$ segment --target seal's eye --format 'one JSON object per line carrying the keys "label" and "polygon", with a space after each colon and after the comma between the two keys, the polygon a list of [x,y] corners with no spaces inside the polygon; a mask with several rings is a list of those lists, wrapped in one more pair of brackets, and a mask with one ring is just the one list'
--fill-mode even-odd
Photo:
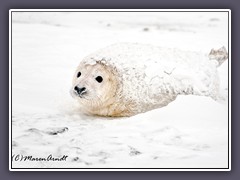
{"label": "seal's eye", "polygon": [[77,77],[78,79],[81,75],[81,72],[78,72]]}
{"label": "seal's eye", "polygon": [[103,80],[104,79],[100,76],[98,76],[95,78],[97,82],[101,83]]}

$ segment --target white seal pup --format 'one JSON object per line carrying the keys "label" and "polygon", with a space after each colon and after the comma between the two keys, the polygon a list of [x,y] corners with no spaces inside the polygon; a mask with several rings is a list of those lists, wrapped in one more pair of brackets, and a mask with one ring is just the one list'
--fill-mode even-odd
{"label": "white seal pup", "polygon": [[165,106],[176,99],[177,95],[186,95],[191,94],[195,95],[208,96],[217,99],[219,92],[219,84],[217,68],[228,56],[226,49],[223,47],[218,50],[211,50],[209,56],[199,52],[195,52],[183,51],[176,49],[163,48],[149,45],[134,43],[121,43],[109,46],[89,55],[82,60],[77,68],[73,78],[71,92],[72,96],[78,100],[80,104],[82,112],[89,114],[104,116],[130,116],[145,112],[153,109]]}

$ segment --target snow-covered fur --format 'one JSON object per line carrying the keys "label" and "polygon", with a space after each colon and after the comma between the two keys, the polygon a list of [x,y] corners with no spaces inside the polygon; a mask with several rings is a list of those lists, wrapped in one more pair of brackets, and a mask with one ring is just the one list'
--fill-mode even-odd
{"label": "snow-covered fur", "polygon": [[[81,103],[82,109],[88,113],[93,114],[107,116],[129,116],[165,106],[176,99],[177,95],[189,95],[189,94],[212,97],[214,99],[218,99],[219,89],[219,84],[217,66],[227,58],[227,54],[226,51],[220,63],[217,53],[213,54],[213,49],[209,56],[199,52],[184,51],[177,49],[162,48],[146,44],[130,43],[122,43],[109,46],[89,55],[82,60],[81,64],[91,66],[102,65],[105,69],[117,81],[116,86],[107,92],[111,95],[110,91],[117,91],[113,95],[101,100],[102,106],[98,105],[97,109],[91,110],[91,106],[87,106],[88,102]],[[73,82],[73,90],[76,85],[76,79]],[[112,103],[104,104],[110,98]],[[80,102],[82,102],[81,98],[77,97]],[[98,91],[97,87],[94,91]]]}

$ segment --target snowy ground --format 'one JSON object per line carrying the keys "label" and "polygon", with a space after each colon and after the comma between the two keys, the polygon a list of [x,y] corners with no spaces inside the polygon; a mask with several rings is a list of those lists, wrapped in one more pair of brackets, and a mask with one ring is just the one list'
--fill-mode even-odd
{"label": "snowy ground", "polygon": [[[219,103],[207,97],[191,96],[179,96],[176,100],[165,107],[127,118],[108,118],[88,116],[79,113],[77,104],[69,93],[72,77],[76,67],[82,58],[100,48],[119,42],[133,42],[146,43],[166,47],[173,47],[185,50],[201,51],[207,54],[213,48],[228,47],[228,38],[227,13],[196,13],[173,13],[148,13],[137,13],[103,12],[99,13],[89,12],[72,13],[68,12],[62,13],[29,13],[13,12],[12,37],[12,154],[44,158],[51,154],[56,157],[68,156],[66,161],[52,162],[40,161],[12,161],[12,167],[51,168],[63,167],[68,168],[227,168],[228,164],[228,106],[227,101]],[[219,69],[222,93],[227,94],[228,74],[227,61]]]}

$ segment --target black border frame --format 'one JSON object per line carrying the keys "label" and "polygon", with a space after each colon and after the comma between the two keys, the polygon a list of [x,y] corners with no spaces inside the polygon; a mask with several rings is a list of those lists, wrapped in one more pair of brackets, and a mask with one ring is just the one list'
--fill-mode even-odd
{"label": "black border frame", "polygon": [[[231,157],[229,152],[230,148],[230,143],[231,139],[229,139],[229,133],[230,135],[229,126],[229,117],[231,112],[229,112],[229,94],[232,92],[229,92],[229,82],[231,79],[229,80],[229,62],[228,65],[228,167],[226,168],[12,168],[12,147],[11,150],[11,156],[9,156],[9,161],[11,161],[11,168],[9,165],[9,169],[13,171],[16,170],[24,170],[22,169],[28,170],[32,169],[36,170],[40,170],[40,171],[48,169],[49,170],[58,170],[65,169],[65,170],[69,169],[69,171],[78,169],[79,171],[90,170],[100,170],[104,171],[109,169],[114,170],[122,171],[128,169],[128,170],[132,169],[132,171],[136,171],[146,169],[150,169],[146,171],[153,171],[160,170],[158,171],[171,170],[187,170],[185,171],[194,170],[211,170],[215,171],[220,170],[224,170],[228,171],[231,170],[230,167],[230,159]],[[74,11],[58,11],[60,10],[54,11],[53,10],[47,11],[36,11],[24,9],[19,9],[19,11],[15,9],[11,10],[10,8],[9,13],[10,16],[10,12],[11,14],[11,114],[11,122],[12,120],[12,22],[12,13],[14,12],[81,12],[79,13],[90,12],[118,12],[160,12],[158,13],[165,12],[227,12],[228,14],[228,51],[231,55],[231,51],[229,51],[229,39],[231,38],[229,34],[229,10],[231,13],[231,9],[221,9],[218,11],[213,11],[204,9],[200,10],[193,11],[192,9],[188,11],[184,9],[184,11],[180,10],[179,11],[173,10],[166,11],[164,9],[160,9],[156,11],[144,11],[144,9],[140,9],[143,11],[133,11],[129,10],[119,11],[111,11],[113,10],[107,11],[99,11],[95,9],[92,11],[91,10],[87,11],[80,11],[81,9]],[[12,122],[11,124],[11,148],[12,146]],[[158,11],[160,10],[164,10],[165,11]],[[10,17],[9,16],[9,21],[10,21]],[[48,9],[44,9],[42,10],[46,10]],[[66,9],[61,9],[64,10]],[[10,136],[9,139],[10,141]]]}

